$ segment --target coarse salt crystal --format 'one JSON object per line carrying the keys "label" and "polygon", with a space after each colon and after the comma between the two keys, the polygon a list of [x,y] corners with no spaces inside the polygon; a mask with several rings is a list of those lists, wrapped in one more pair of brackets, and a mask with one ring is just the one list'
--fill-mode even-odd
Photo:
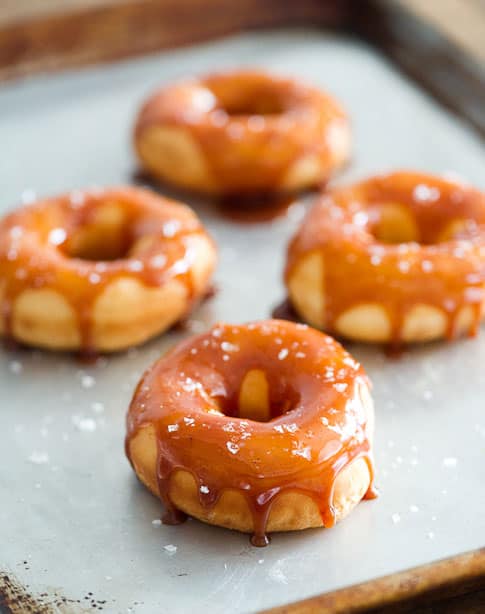
{"label": "coarse salt crystal", "polygon": [[171,424],[167,426],[168,433],[169,432],[175,432],[179,430],[179,425],[177,424]]}
{"label": "coarse salt crystal", "polygon": [[95,384],[95,379],[93,376],[89,375],[82,375],[81,380],[81,384],[83,388],[92,388]]}
{"label": "coarse salt crystal", "polygon": [[157,518],[157,519],[152,520],[152,525],[155,526],[161,526],[162,522],[161,520]]}
{"label": "coarse salt crystal", "polygon": [[209,488],[205,485],[201,485],[200,488],[200,492],[204,494],[208,494],[209,492]]}
{"label": "coarse salt crystal", "polygon": [[399,513],[393,513],[391,517],[392,521],[394,524],[398,524],[401,520],[401,517]]}
{"label": "coarse salt crystal", "polygon": [[12,360],[9,364],[9,368],[12,373],[16,375],[20,374],[23,370],[23,366],[21,362],[14,360]]}
{"label": "coarse salt crystal", "polygon": [[45,464],[49,462],[49,457],[48,453],[44,452],[37,451],[33,451],[30,455],[28,459],[31,463],[36,464]]}
{"label": "coarse salt crystal", "polygon": [[447,457],[443,459],[442,463],[444,467],[451,468],[456,467],[458,460],[457,462],[457,458],[453,457]]}
{"label": "coarse salt crystal", "polygon": [[168,545],[163,546],[164,549],[170,556],[174,555],[177,551],[177,546],[176,546],[172,544],[168,544]]}
{"label": "coarse salt crystal", "polygon": [[288,349],[284,348],[278,353],[278,358],[279,360],[283,360],[287,357],[289,353]]}
{"label": "coarse salt crystal", "polygon": [[226,446],[230,453],[235,454],[239,451],[239,446],[236,444],[232,442],[228,442],[227,441]]}

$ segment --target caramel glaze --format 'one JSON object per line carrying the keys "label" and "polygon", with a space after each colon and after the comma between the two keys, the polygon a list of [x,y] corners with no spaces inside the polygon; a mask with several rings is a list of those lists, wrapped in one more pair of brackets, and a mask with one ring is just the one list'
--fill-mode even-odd
{"label": "caramel glaze", "polygon": [[181,82],[157,91],[142,107],[135,128],[135,143],[145,130],[154,126],[166,126],[183,128],[188,131],[202,151],[211,173],[220,187],[219,192],[237,194],[277,190],[291,165],[299,159],[311,154],[315,155],[323,165],[321,181],[325,181],[336,165],[332,144],[332,131],[337,127],[348,122],[346,114],[334,99],[317,89],[292,80],[268,75],[264,71],[247,71],[213,74],[201,79]]}
{"label": "caramel glaze", "polygon": [[[468,305],[472,307],[474,316],[469,335],[476,334],[483,312],[485,269],[485,195],[477,190],[460,183],[429,175],[409,172],[398,172],[377,176],[347,188],[336,189],[323,196],[309,212],[289,245],[285,279],[289,279],[295,266],[303,255],[320,249],[326,263],[324,277],[325,315],[326,329],[332,332],[336,320],[345,310],[360,303],[375,302],[385,308],[392,325],[393,346],[399,347],[404,318],[409,309],[417,303],[426,303],[441,309],[448,317],[447,337],[452,340],[456,334],[456,320],[461,307]],[[398,203],[409,209],[417,225],[419,242],[391,244],[378,241],[373,234],[379,225],[381,206],[389,203]],[[464,227],[449,240],[438,243],[440,233],[454,220],[464,220]]]}
{"label": "caramel glaze", "polygon": [[[0,221],[0,278],[4,285],[2,304],[3,328],[5,338],[12,338],[12,305],[23,290],[44,288],[54,290],[64,297],[74,309],[78,319],[81,338],[82,353],[88,356],[96,351],[92,333],[92,314],[94,303],[109,283],[120,277],[137,279],[147,286],[159,287],[174,277],[186,285],[190,301],[194,294],[191,273],[191,238],[205,232],[198,219],[189,208],[139,188],[124,187],[115,189],[98,189],[72,193],[34,203],[8,215]],[[98,210],[111,203],[121,208],[123,221],[110,238],[100,235],[94,245],[82,248],[91,252],[78,257],[74,253],[79,232],[96,230]]]}
{"label": "caramel glaze", "polygon": [[[361,366],[333,339],[304,325],[274,320],[250,324],[235,326],[219,323],[210,331],[180,343],[146,372],[137,387],[128,412],[127,421],[126,454],[130,460],[130,442],[141,428],[151,424],[155,429],[158,445],[157,471],[159,494],[167,509],[163,522],[178,523],[185,517],[170,501],[169,488],[172,472],[182,469],[192,474],[198,487],[200,504],[207,509],[214,506],[225,489],[234,489],[244,494],[253,518],[253,545],[267,545],[266,525],[273,501],[283,492],[296,491],[311,497],[317,503],[324,527],[331,527],[336,520],[332,504],[334,482],[339,472],[358,457],[365,457],[372,477],[373,465],[370,443],[366,431],[366,419],[359,388],[369,383]],[[252,369],[261,369],[265,373],[269,386],[271,419],[266,423],[239,418],[238,396],[244,376]],[[372,479],[366,498],[376,496]]]}

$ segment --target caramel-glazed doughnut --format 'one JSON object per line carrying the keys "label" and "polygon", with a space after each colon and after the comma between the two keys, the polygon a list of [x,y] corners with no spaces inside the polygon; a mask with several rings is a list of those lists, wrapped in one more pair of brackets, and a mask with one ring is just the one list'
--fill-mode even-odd
{"label": "caramel-glazed doughnut", "polygon": [[370,342],[418,342],[475,333],[484,312],[485,246],[485,195],[466,185],[434,176],[410,172],[399,172],[375,177],[348,187],[338,188],[323,196],[309,212],[289,246],[285,278],[291,302],[301,317],[314,326],[351,339]]}
{"label": "caramel-glazed doughnut", "polygon": [[202,78],[184,81],[161,89],[151,96],[140,111],[135,127],[135,146],[143,167],[157,178],[187,189],[213,194],[242,193],[297,190],[324,182],[349,157],[350,141],[349,123],[345,113],[334,99],[317,89],[291,79],[279,77],[262,72],[246,70],[208,75]]}
{"label": "caramel-glazed doughnut", "polygon": [[195,214],[187,207],[156,195],[146,190],[126,188],[82,191],[40,201],[7,215],[0,224],[0,334],[26,344],[52,349],[91,351],[114,351],[139,343],[162,331],[179,319],[206,290],[215,264],[215,247]]}
{"label": "caramel-glazed doughnut", "polygon": [[330,527],[349,513],[362,498],[373,496],[373,468],[371,450],[373,411],[368,380],[361,366],[333,339],[304,325],[274,320],[243,325],[218,324],[208,332],[182,342],[152,366],[141,379],[131,403],[127,418],[126,452],[138,477],[166,505],[165,523],[182,521],[184,512],[210,524],[252,533],[254,545],[266,545],[266,532],[296,530],[321,526]]}

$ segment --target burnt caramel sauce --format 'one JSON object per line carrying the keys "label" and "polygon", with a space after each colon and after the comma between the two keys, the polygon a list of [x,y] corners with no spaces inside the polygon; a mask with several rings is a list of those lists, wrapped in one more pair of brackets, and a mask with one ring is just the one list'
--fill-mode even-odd
{"label": "burnt caramel sauce", "polygon": [[[190,241],[192,237],[205,232],[197,218],[189,209],[140,189],[126,188],[120,189],[78,192],[38,202],[7,215],[0,223],[0,277],[5,283],[2,312],[5,339],[12,338],[12,307],[16,299],[24,290],[46,288],[57,292],[66,299],[76,313],[81,339],[81,356],[88,361],[96,358],[97,352],[93,331],[92,313],[96,300],[107,286],[118,278],[135,278],[148,287],[158,287],[175,277],[187,287],[189,304],[195,299],[190,266]],[[115,203],[123,212],[123,224],[110,239],[102,236],[100,240],[79,246],[79,232],[96,229],[98,209],[107,203]],[[150,240],[144,245],[140,242],[146,238]]]}
{"label": "burnt caramel sauce", "polygon": [[275,78],[256,71],[241,71],[232,73],[212,75],[200,80],[179,83],[156,92],[145,104],[140,113],[135,130],[135,144],[145,130],[154,126],[178,127],[189,133],[201,151],[217,187],[217,192],[225,194],[269,193],[278,191],[288,171],[296,161],[308,155],[314,155],[321,165],[322,181],[328,176],[335,166],[334,154],[329,136],[333,126],[347,121],[345,113],[333,99],[320,91],[289,79]]}
{"label": "burnt caramel sauce", "polygon": [[[365,458],[372,479],[365,498],[375,498],[373,462],[370,443],[367,436],[365,412],[357,388],[367,382],[364,371],[337,342],[308,327],[275,320],[243,326],[217,325],[209,332],[182,342],[156,363],[145,373],[136,390],[127,417],[126,453],[131,463],[130,443],[142,427],[150,425],[155,429],[158,447],[156,475],[159,495],[166,509],[163,522],[180,523],[186,518],[169,499],[170,484],[174,471],[183,470],[194,476],[201,508],[212,510],[225,490],[236,490],[243,494],[253,519],[253,545],[267,545],[266,526],[273,503],[283,492],[297,492],[308,496],[317,504],[324,527],[331,527],[335,522],[335,511],[332,507],[334,482],[341,470],[358,458]],[[250,369],[263,369],[268,381],[270,396],[270,421],[260,422],[239,417],[238,396],[242,380]]]}
{"label": "burnt caramel sauce", "polygon": [[[485,196],[475,189],[436,177],[415,173],[402,172],[373,178],[351,187],[338,189],[322,197],[308,214],[289,246],[285,280],[290,277],[294,267],[305,254],[320,249],[326,262],[332,266],[325,266],[324,283],[326,330],[335,331],[334,325],[340,314],[360,303],[377,303],[385,309],[392,326],[391,352],[395,354],[400,352],[404,319],[410,308],[419,303],[425,303],[436,307],[446,314],[448,321],[446,336],[451,340],[457,335],[457,318],[463,306],[470,306],[473,311],[473,321],[468,332],[470,336],[476,334],[482,317],[482,306],[485,277]],[[388,203],[397,203],[408,207],[418,227],[419,242],[393,244],[377,241],[373,233],[379,222],[379,207]],[[465,219],[467,227],[449,240],[440,242],[437,237],[455,219]]]}

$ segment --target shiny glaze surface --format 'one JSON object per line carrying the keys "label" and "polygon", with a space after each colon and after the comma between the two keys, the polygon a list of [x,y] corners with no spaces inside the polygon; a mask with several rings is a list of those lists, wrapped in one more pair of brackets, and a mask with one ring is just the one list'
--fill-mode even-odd
{"label": "shiny glaze surface", "polygon": [[319,90],[294,80],[275,76],[259,71],[243,70],[209,75],[204,78],[181,82],[159,90],[142,106],[135,129],[135,142],[146,129],[157,125],[185,128],[201,149],[211,172],[223,192],[240,194],[245,192],[277,190],[291,165],[299,159],[311,154],[316,156],[322,165],[322,183],[338,163],[334,158],[332,138],[337,129],[348,122],[345,112],[333,98]]}
{"label": "shiny glaze surface", "polygon": [[[167,509],[164,522],[178,522],[184,518],[169,499],[170,477],[175,470],[182,469],[191,473],[196,480],[201,506],[209,508],[215,505],[224,489],[233,489],[243,494],[253,517],[254,545],[265,545],[267,541],[265,529],[272,503],[281,492],[299,491],[313,499],[318,506],[324,526],[331,527],[336,519],[332,505],[333,486],[338,473],[356,458],[365,457],[372,480],[366,497],[374,497],[371,447],[366,430],[366,414],[361,395],[361,387],[369,384],[363,368],[333,339],[304,325],[274,320],[244,325],[218,324],[206,333],[184,341],[159,360],[145,373],[136,390],[128,412],[126,450],[130,457],[130,442],[141,428],[150,424],[155,428],[158,444],[157,470],[159,494]],[[262,369],[268,381],[270,418],[266,423],[239,417],[238,397],[243,379],[251,369]]]}
{"label": "shiny glaze surface", "polygon": [[[430,175],[408,172],[397,172],[387,175],[376,176],[353,186],[335,189],[322,197],[310,211],[289,246],[285,277],[287,282],[301,257],[315,250],[321,250],[326,263],[324,277],[325,313],[326,330],[332,331],[336,320],[346,309],[364,302],[375,302],[384,307],[391,321],[393,342],[400,344],[404,316],[412,306],[419,303],[425,303],[441,309],[448,317],[447,337],[451,339],[456,335],[456,318],[461,308],[470,305],[475,315],[468,334],[475,334],[483,312],[485,269],[485,195],[470,186]],[[403,205],[411,212],[419,233],[418,241],[399,243],[384,243],[375,238],[380,221],[380,207],[389,203]],[[448,240],[441,241],[438,236],[455,220],[463,220],[465,225]]]}
{"label": "shiny glaze surface", "polygon": [[[179,279],[186,287],[190,298],[193,293],[191,274],[191,237],[205,232],[198,219],[189,208],[142,189],[125,187],[114,189],[79,191],[40,201],[21,208],[4,217],[0,223],[0,283],[4,284],[1,308],[4,336],[8,338],[12,336],[12,307],[17,297],[26,289],[49,289],[58,292],[73,308],[77,316],[81,338],[82,351],[87,354],[97,351],[92,336],[92,314],[95,301],[109,284],[119,278],[133,278],[150,287],[159,287],[171,279]],[[72,254],[78,232],[97,230],[97,214],[102,207],[112,205],[121,212],[122,222],[112,237],[99,236],[90,248],[93,253],[79,258]]]}

